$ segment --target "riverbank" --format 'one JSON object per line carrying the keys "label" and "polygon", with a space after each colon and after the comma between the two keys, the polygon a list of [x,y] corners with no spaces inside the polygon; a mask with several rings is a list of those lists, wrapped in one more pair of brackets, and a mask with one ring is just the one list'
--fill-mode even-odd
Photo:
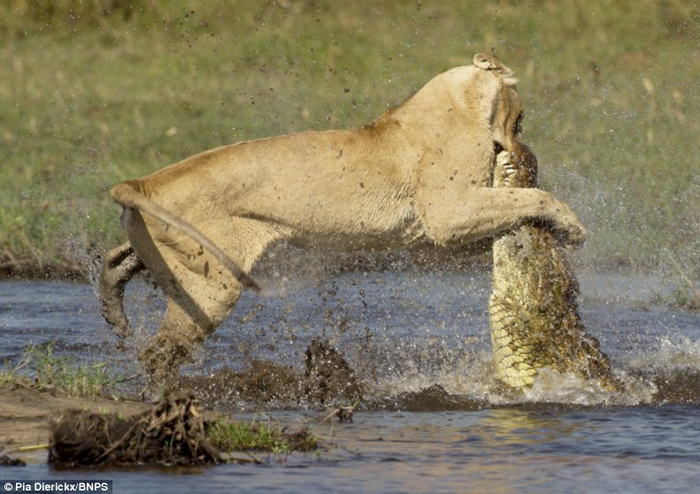
{"label": "riverbank", "polygon": [[72,409],[101,413],[116,413],[128,416],[143,412],[151,408],[149,404],[128,399],[118,399],[111,397],[99,397],[91,398],[70,396],[67,392],[55,389],[41,390],[31,384],[17,381],[0,384],[0,454],[4,453],[27,462],[45,461],[48,450],[47,446],[49,439],[49,420],[55,414]]}

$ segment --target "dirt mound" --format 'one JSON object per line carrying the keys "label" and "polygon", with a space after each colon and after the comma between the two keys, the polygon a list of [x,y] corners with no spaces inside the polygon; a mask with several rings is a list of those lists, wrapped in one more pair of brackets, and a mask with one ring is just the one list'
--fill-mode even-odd
{"label": "dirt mound", "polygon": [[354,372],[340,353],[326,342],[313,339],[305,353],[304,393],[311,402],[326,405],[334,401],[352,401],[361,399],[363,390]]}
{"label": "dirt mound", "polygon": [[463,411],[471,411],[480,410],[490,406],[487,401],[470,396],[450,394],[439,383],[416,391],[404,392],[394,396],[382,397],[377,398],[368,403],[363,404],[365,409],[389,410],[415,412]]}
{"label": "dirt mound", "polygon": [[8,455],[2,454],[4,455],[0,455],[0,466],[26,466],[26,464],[23,460],[16,458],[11,457]]}
{"label": "dirt mound", "polygon": [[363,388],[352,369],[340,353],[326,342],[314,339],[307,349],[305,355],[305,373],[299,372],[292,367],[266,360],[251,360],[241,372],[227,367],[222,368],[210,377],[182,377],[177,386],[182,389],[191,388],[210,406],[218,408],[236,408],[242,404],[282,408],[290,406],[297,407],[301,405],[325,407],[339,403],[352,402],[362,398]]}
{"label": "dirt mound", "polygon": [[693,368],[682,368],[666,369],[661,370],[651,378],[658,390],[653,398],[655,404],[666,404],[670,403],[679,404],[696,404],[700,403],[700,371]]}
{"label": "dirt mound", "polygon": [[77,410],[68,411],[55,417],[50,423],[50,438],[49,463],[62,466],[102,465],[196,465],[217,463],[220,457],[218,452],[207,439],[199,401],[191,391],[183,391],[166,398],[150,411],[127,418],[114,414],[99,414]]}

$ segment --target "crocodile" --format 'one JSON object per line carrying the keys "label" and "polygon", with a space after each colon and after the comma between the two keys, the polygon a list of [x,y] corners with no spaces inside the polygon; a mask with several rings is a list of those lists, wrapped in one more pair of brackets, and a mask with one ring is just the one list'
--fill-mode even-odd
{"label": "crocodile", "polygon": [[[586,332],[578,310],[578,285],[564,249],[552,230],[544,224],[533,221],[521,225],[493,241],[493,273],[492,292],[489,302],[489,319],[496,377],[510,388],[524,390],[532,386],[541,370],[547,369],[561,373],[571,373],[586,380],[595,379],[606,389],[617,389],[608,358],[601,350],[598,340]],[[502,151],[497,155],[492,184],[496,187],[537,187],[537,159],[527,146],[519,144],[512,152]]]}

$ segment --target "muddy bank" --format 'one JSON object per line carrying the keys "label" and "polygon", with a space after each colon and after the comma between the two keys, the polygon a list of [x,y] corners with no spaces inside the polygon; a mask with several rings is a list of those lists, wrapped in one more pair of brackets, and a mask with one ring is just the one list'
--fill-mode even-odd
{"label": "muddy bank", "polygon": [[143,413],[127,417],[117,414],[94,413],[73,409],[53,417],[50,424],[49,463],[63,467],[88,466],[117,466],[144,465],[148,466],[203,465],[219,463],[222,459],[220,453],[207,436],[201,406],[195,394],[188,390],[168,395],[155,406]]}
{"label": "muddy bank", "polygon": [[28,462],[45,461],[47,453],[46,448],[22,450],[33,447],[47,445],[49,441],[49,423],[52,416],[69,409],[77,409],[100,413],[116,413],[128,416],[144,412],[151,405],[133,400],[117,400],[105,397],[87,398],[74,397],[58,390],[40,390],[28,384],[16,382],[0,384],[0,454],[7,454],[13,457],[18,457]]}
{"label": "muddy bank", "polygon": [[[203,410],[196,394],[190,390],[177,391],[160,400],[157,404],[102,398],[92,399],[69,396],[56,390],[40,390],[33,386],[19,383],[0,385],[0,466],[24,466],[28,464],[48,462],[56,467],[67,468],[94,466],[104,467],[125,466],[183,466],[212,465],[229,462],[261,463],[256,457],[247,453],[236,454],[240,447],[230,444],[227,435],[233,434],[236,443],[248,434],[258,435],[269,442],[265,445],[242,446],[247,449],[272,451],[270,444],[284,452],[313,450],[319,447],[317,440],[308,428],[282,427],[277,430],[267,429],[261,424],[248,425],[227,419],[218,412]],[[353,410],[339,409],[325,418],[337,420],[351,419]]]}
{"label": "muddy bank", "polygon": [[[137,463],[188,464],[188,458],[194,458],[194,462],[211,460],[215,455],[198,445],[206,443],[203,433],[198,396],[209,410],[243,408],[244,403],[261,406],[312,404],[315,408],[324,409],[335,404],[344,404],[362,399],[362,387],[352,370],[341,355],[325,342],[314,340],[305,353],[305,372],[299,373],[288,367],[269,361],[253,361],[245,371],[238,372],[225,368],[212,377],[183,377],[172,392],[175,397],[186,389],[194,390],[181,400],[161,402],[154,410],[153,405],[133,400],[101,397],[95,399],[74,397],[57,389],[39,389],[28,381],[21,380],[0,385],[0,455],[29,462],[47,460],[47,446],[51,443],[51,457],[59,463],[72,464],[118,464]],[[185,430],[192,432],[179,443],[181,455],[160,457],[155,443],[162,444],[168,434],[179,434]],[[122,438],[120,443],[115,442],[115,437]],[[147,451],[148,456],[138,456]]]}
{"label": "muddy bank", "polygon": [[34,258],[6,250],[3,250],[0,254],[0,280],[7,279],[48,280],[56,280],[72,282],[83,282],[88,281],[87,271],[87,267],[70,260],[59,260],[55,262],[46,263]]}

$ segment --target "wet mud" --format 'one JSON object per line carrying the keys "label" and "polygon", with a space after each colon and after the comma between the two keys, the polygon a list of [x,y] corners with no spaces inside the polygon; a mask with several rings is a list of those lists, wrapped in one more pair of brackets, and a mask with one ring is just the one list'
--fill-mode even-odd
{"label": "wet mud", "polygon": [[193,389],[200,397],[207,408],[218,410],[239,410],[247,408],[306,409],[330,409],[331,415],[342,421],[350,421],[354,410],[401,410],[411,412],[446,411],[466,411],[479,410],[489,406],[489,401],[449,393],[443,386],[436,384],[415,391],[403,392],[394,395],[372,394],[372,386],[359,377],[340,352],[325,341],[314,339],[304,353],[304,372],[299,372],[293,367],[269,360],[257,359],[251,360],[240,372],[225,366],[210,376],[190,376],[179,378],[178,389]]}
{"label": "wet mud", "polygon": [[225,366],[210,376],[188,376],[180,378],[177,387],[181,389],[189,388],[195,391],[209,407],[219,409],[239,409],[247,407],[305,408],[322,408],[357,402],[362,399],[364,386],[341,354],[327,342],[314,339],[305,352],[304,363],[304,372],[299,372],[292,367],[268,360],[256,359],[250,361],[243,370],[238,371]]}
{"label": "wet mud", "polygon": [[0,456],[0,467],[5,466],[11,467],[16,466],[26,466],[26,464],[23,460],[9,456],[11,455],[4,454]]}
{"label": "wet mud", "polygon": [[404,392],[392,397],[384,397],[371,399],[364,403],[364,409],[377,409],[393,411],[422,412],[463,411],[473,411],[487,408],[491,405],[485,400],[479,400],[472,396],[465,396],[450,393],[437,383],[433,385],[416,391]]}
{"label": "wet mud", "polygon": [[656,375],[646,378],[653,382],[657,390],[653,397],[653,403],[659,405],[673,404],[692,405],[700,405],[700,370],[696,368],[684,367],[685,368],[667,369],[660,370]]}

